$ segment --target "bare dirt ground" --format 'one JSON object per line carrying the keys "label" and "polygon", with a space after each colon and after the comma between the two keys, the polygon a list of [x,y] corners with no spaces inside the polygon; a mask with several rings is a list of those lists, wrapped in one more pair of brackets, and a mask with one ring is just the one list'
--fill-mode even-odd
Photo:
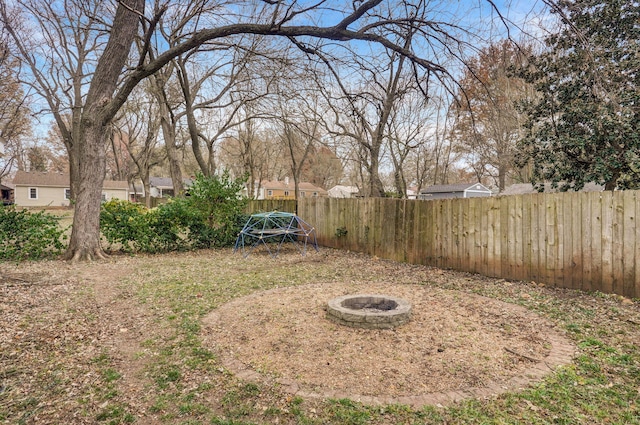
{"label": "bare dirt ground", "polygon": [[[551,323],[521,307],[474,295],[425,286],[415,286],[361,282],[316,284],[260,292],[231,302],[214,311],[204,320],[210,329],[208,339],[229,367],[260,381],[274,380],[291,386],[294,393],[329,395],[335,398],[368,396],[381,400],[399,400],[438,392],[459,391],[496,384],[505,385],[512,377],[521,375],[533,365],[543,363],[550,353],[553,344],[551,337],[557,333]],[[387,295],[403,298],[412,304],[412,320],[396,329],[380,330],[355,329],[337,324],[327,319],[325,311],[327,301],[338,296],[364,293]]]}

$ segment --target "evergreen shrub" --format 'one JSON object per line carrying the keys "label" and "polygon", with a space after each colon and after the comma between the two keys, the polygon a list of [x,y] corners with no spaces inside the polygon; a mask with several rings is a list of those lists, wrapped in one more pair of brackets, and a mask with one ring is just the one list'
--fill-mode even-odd
{"label": "evergreen shrub", "polygon": [[33,260],[60,255],[67,245],[63,242],[67,239],[66,228],[60,228],[59,217],[42,211],[32,212],[25,210],[16,210],[15,206],[6,206],[0,205],[0,259],[9,260]]}
{"label": "evergreen shrub", "polygon": [[186,196],[171,199],[166,203],[152,209],[126,201],[114,200],[103,204],[101,215],[101,232],[112,250],[120,250],[124,252],[142,252],[153,253],[228,246],[232,245],[245,219],[243,212],[247,199],[239,195],[246,179],[231,179],[226,172],[223,176],[206,177],[201,174],[197,175]]}

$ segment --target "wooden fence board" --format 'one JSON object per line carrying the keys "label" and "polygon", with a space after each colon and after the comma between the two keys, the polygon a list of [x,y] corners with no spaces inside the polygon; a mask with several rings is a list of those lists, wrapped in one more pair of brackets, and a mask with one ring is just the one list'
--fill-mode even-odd
{"label": "wooden fence board", "polygon": [[464,233],[465,229],[464,224],[465,206],[469,203],[465,201],[461,202],[460,201],[456,203],[457,214],[456,235],[456,269],[461,269],[464,260],[465,252],[465,238]]}
{"label": "wooden fence board", "polygon": [[384,235],[381,244],[383,254],[381,256],[384,258],[391,258],[398,261],[402,261],[400,258],[401,251],[398,251],[402,236],[399,230],[402,224],[400,221],[401,216],[400,211],[402,201],[398,201],[390,199],[385,202],[386,217],[384,218],[390,220],[390,224],[386,226]]}
{"label": "wooden fence board", "polygon": [[441,219],[443,234],[443,242],[441,256],[442,261],[441,266],[448,268],[452,267],[452,254],[451,256],[452,248],[452,241],[453,237],[452,232],[452,199],[445,199],[443,203],[443,208],[441,211],[442,215]]}
{"label": "wooden fence board", "polygon": [[568,193],[567,192],[560,219],[563,224],[562,229],[562,241],[563,259],[560,272],[563,276],[562,277],[563,284],[568,288],[575,288],[574,273],[574,238],[572,234],[572,225],[571,215],[575,213],[573,207],[574,194]]}
{"label": "wooden fence board", "polygon": [[522,279],[525,277],[524,270],[524,250],[525,245],[523,239],[523,228],[522,224],[523,220],[523,196],[515,196],[510,199],[511,208],[510,209],[510,225],[513,229],[512,236],[513,240],[512,243],[514,252],[512,274],[510,277],[514,279]]}
{"label": "wooden fence board", "polygon": [[522,198],[522,224],[521,222],[522,232],[521,236],[523,248],[523,262],[522,275],[521,279],[533,280],[533,272],[532,268],[533,258],[533,242],[531,232],[533,217],[532,219],[533,199],[534,199],[533,195],[524,195]]}
{"label": "wooden fence board", "polygon": [[613,270],[613,234],[614,230],[613,215],[613,192],[603,192],[601,195],[601,245],[601,268],[602,278],[601,284],[603,292],[611,292],[612,288]]}
{"label": "wooden fence board", "polygon": [[531,195],[529,230],[530,254],[530,279],[534,281],[538,281],[540,277],[539,266],[539,236],[540,232],[539,227],[539,204],[540,196],[536,193]]}
{"label": "wooden fence board", "polygon": [[500,210],[501,204],[501,200],[498,198],[492,197],[492,203],[491,215],[493,223],[490,230],[493,234],[493,248],[491,265],[492,269],[492,276],[501,276],[502,256],[502,227],[502,215]]}
{"label": "wooden fence board", "polygon": [[553,260],[553,245],[555,242],[554,237],[556,236],[550,230],[551,227],[547,227],[547,221],[552,221],[553,215],[551,211],[552,207],[552,199],[548,196],[541,194],[539,196],[539,215],[538,219],[539,227],[539,254],[538,265],[540,272],[539,280],[543,282],[550,282],[555,284],[553,277],[553,273],[551,269]]}
{"label": "wooden fence board", "polygon": [[500,204],[501,224],[503,222],[501,248],[501,257],[500,261],[501,267],[501,276],[507,276],[513,279],[516,261],[515,240],[514,234],[515,228],[514,206],[513,202],[515,198],[511,197],[500,197]]}
{"label": "wooden fence board", "polygon": [[625,222],[624,205],[624,191],[613,193],[612,213],[613,211],[612,236],[612,287],[611,292],[620,293],[624,292],[624,241],[624,226]]}
{"label": "wooden fence board", "polygon": [[555,285],[562,285],[562,272],[563,254],[564,254],[562,245],[563,241],[562,224],[562,207],[559,202],[558,194],[552,194],[547,197],[547,201],[546,234],[546,240],[548,249],[546,255],[547,279],[555,281]]}
{"label": "wooden fence board", "polygon": [[592,233],[591,268],[591,285],[596,289],[602,288],[602,197],[600,192],[593,192],[588,195],[590,195],[592,220],[591,219]]}
{"label": "wooden fence board", "polygon": [[581,264],[583,279],[580,289],[587,291],[591,291],[593,286],[592,283],[592,265],[593,243],[594,226],[593,225],[595,213],[592,213],[592,202],[590,194],[587,193],[582,199],[581,205],[582,229],[582,238],[581,242],[582,248],[582,264]]}
{"label": "wooden fence board", "polygon": [[461,226],[461,249],[462,249],[460,266],[462,270],[471,270],[471,253],[469,229],[470,225],[470,207],[471,203],[468,201],[461,203],[461,215],[462,221]]}
{"label": "wooden fence board", "polygon": [[478,203],[477,205],[480,216],[479,223],[479,229],[478,234],[479,238],[477,240],[480,250],[478,269],[479,273],[486,275],[488,274],[488,226],[489,225],[488,218],[488,205],[486,204]]}
{"label": "wooden fence board", "polygon": [[[630,289],[625,291],[625,294],[639,298],[640,298],[640,241],[640,225],[638,222],[640,215],[640,194],[636,191],[634,192],[635,198],[636,210],[634,222],[635,228],[635,235],[636,247],[635,252],[633,257],[635,262],[635,278],[633,282],[633,290]],[[633,293],[635,295],[630,295]]]}
{"label": "wooden fence board", "polygon": [[637,263],[640,256],[640,250],[637,233],[640,226],[637,225],[636,192],[624,191],[623,208],[624,212],[623,225],[623,249],[622,260],[624,272],[622,277],[623,281],[621,294],[632,297],[636,297],[640,298],[640,291],[634,290],[640,286],[640,285],[635,285],[636,281],[636,276],[640,274]]}
{"label": "wooden fence board", "polygon": [[484,249],[482,229],[484,212],[483,211],[482,204],[478,198],[473,198],[469,200],[473,206],[473,222],[471,231],[473,235],[473,246],[472,244],[473,252],[473,269],[470,271],[477,273],[482,273],[484,265]]}
{"label": "wooden fence board", "polygon": [[584,279],[583,275],[584,253],[585,248],[583,245],[583,224],[585,221],[583,214],[583,208],[584,198],[579,196],[579,194],[576,194],[571,197],[571,209],[565,216],[571,223],[571,241],[572,248],[570,273],[572,278],[572,289],[580,289]]}

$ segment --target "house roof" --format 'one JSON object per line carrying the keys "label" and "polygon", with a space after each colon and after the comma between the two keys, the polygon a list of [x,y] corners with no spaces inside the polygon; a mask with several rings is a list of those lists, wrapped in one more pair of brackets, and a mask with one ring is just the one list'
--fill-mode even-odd
{"label": "house roof", "polygon": [[173,187],[173,183],[171,178],[167,177],[150,177],[149,180],[150,185],[159,188],[168,188],[172,189]]}
{"label": "house roof", "polygon": [[356,186],[337,185],[328,190],[333,191],[339,191],[349,193],[358,193],[360,189]]}
{"label": "house roof", "polygon": [[327,191],[330,196],[337,197],[347,197],[353,195],[358,195],[359,191],[358,187],[354,186],[336,185]]}
{"label": "house roof", "polygon": [[[52,187],[64,187],[66,188],[70,186],[70,181],[69,174],[65,173],[28,172],[22,171],[18,171],[13,180],[13,184],[16,186],[29,186]],[[128,190],[129,186],[127,181],[104,180],[103,189],[117,189]]]}
{"label": "house roof", "polygon": [[[275,180],[277,181],[262,181],[260,185],[263,188],[267,190],[293,190],[295,187],[294,182],[290,180],[289,182]],[[322,187],[316,186],[311,183],[307,182],[300,182],[298,186],[299,190],[304,191],[308,191],[327,192]]]}
{"label": "house roof", "polygon": [[0,188],[6,190],[13,190],[15,189],[15,185],[11,184],[13,183],[5,182],[7,183],[0,184]]}
{"label": "house roof", "polygon": [[[173,182],[172,178],[168,177],[150,177],[149,180],[150,186],[163,189],[173,189]],[[193,183],[193,178],[187,178],[182,180],[185,187],[190,187]]]}
{"label": "house roof", "polygon": [[[437,185],[433,185],[421,190],[420,193],[442,193],[463,192],[470,189],[486,191],[490,192],[490,190],[480,183],[463,183],[459,184]],[[480,189],[476,189],[475,186],[479,186],[477,185],[481,186]]]}

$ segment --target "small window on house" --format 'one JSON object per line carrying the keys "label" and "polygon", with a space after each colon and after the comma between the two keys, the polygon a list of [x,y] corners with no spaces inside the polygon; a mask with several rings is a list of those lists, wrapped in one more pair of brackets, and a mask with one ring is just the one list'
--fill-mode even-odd
{"label": "small window on house", "polygon": [[268,196],[273,196],[273,192],[272,190],[268,190],[267,193]]}
{"label": "small window on house", "polygon": [[64,199],[66,200],[70,200],[71,198],[71,190],[69,188],[65,188],[67,189],[64,189]]}
{"label": "small window on house", "polygon": [[303,191],[300,192],[300,197],[305,197],[305,192]]}
{"label": "small window on house", "polygon": [[290,192],[288,191],[284,191],[284,196],[289,196]]}
{"label": "small window on house", "polygon": [[38,193],[37,188],[29,188],[29,199],[38,199]]}
{"label": "small window on house", "polygon": [[101,200],[102,202],[106,202],[107,200],[107,194],[103,192],[101,195]]}
{"label": "small window on house", "polygon": [[313,192],[313,197],[317,197],[318,196],[318,192]]}

